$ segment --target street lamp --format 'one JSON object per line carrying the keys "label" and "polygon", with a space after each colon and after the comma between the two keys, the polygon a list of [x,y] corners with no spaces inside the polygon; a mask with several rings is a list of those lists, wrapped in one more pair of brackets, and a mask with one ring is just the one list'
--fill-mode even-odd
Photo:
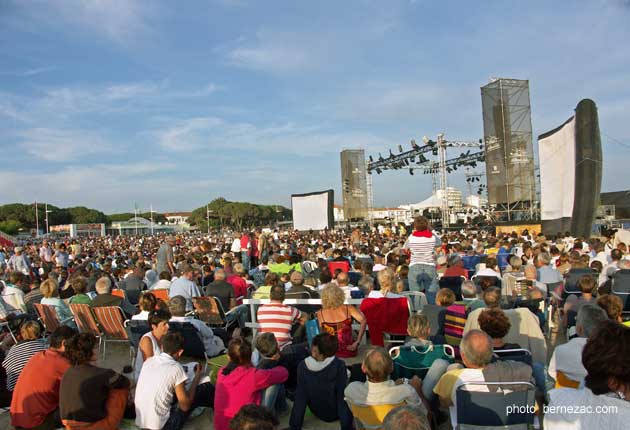
{"label": "street lamp", "polygon": [[46,235],[50,234],[49,233],[49,223],[48,214],[52,212],[52,210],[48,210],[47,206],[47,202],[45,205],[45,213],[46,231]]}
{"label": "street lamp", "polygon": [[155,213],[157,212],[153,210],[152,205],[150,207],[150,212],[151,230],[151,235],[155,234],[154,233],[154,226],[153,217],[153,213]]}

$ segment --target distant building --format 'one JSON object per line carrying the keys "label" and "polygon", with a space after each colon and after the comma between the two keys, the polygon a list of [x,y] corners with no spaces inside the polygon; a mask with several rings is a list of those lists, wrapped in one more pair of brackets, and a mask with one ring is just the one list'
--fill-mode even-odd
{"label": "distant building", "polygon": [[487,206],[488,202],[488,200],[478,195],[468,195],[466,199],[466,206],[471,207],[477,208],[478,209],[482,207]]}
{"label": "distant building", "polygon": [[399,207],[397,208],[374,208],[369,211],[369,218],[374,221],[385,221],[395,223],[403,223],[407,224],[411,222],[412,218],[412,210]]}
{"label": "distant building", "polygon": [[449,209],[451,210],[458,211],[462,209],[462,192],[454,187],[446,187],[446,194],[441,190],[436,190],[436,198],[441,199],[446,195]]}
{"label": "distant building", "polygon": [[114,236],[121,235],[145,235],[153,233],[155,234],[172,232],[177,229],[175,225],[161,225],[141,217],[134,217],[127,221],[116,222],[112,222],[111,226],[107,228],[107,233]]}
{"label": "distant building", "polygon": [[342,222],[345,220],[344,215],[344,211],[343,206],[335,204],[334,204],[333,208],[334,214],[334,222]]}
{"label": "distant building", "polygon": [[167,220],[167,223],[171,225],[176,225],[187,224],[187,222],[188,218],[193,214],[190,212],[175,212],[171,213],[165,213],[163,214]]}

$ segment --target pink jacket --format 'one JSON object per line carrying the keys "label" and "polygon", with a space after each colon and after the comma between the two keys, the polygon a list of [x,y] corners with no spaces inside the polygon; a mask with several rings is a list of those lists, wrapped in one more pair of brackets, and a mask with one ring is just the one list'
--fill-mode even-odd
{"label": "pink jacket", "polygon": [[285,367],[280,366],[266,370],[249,367],[240,366],[235,369],[227,376],[223,374],[223,368],[219,370],[215,391],[214,410],[214,428],[217,430],[229,430],[229,421],[237,414],[241,407],[247,404],[260,404],[262,390],[270,386],[284,382],[288,377],[288,372]]}

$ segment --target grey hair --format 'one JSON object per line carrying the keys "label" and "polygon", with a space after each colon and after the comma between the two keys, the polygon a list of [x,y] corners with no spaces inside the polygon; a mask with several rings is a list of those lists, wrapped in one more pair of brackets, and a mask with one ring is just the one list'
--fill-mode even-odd
{"label": "grey hair", "polygon": [[170,313],[174,316],[184,316],[186,312],[186,300],[182,295],[178,295],[173,297],[169,301],[169,309]]}
{"label": "grey hair", "polygon": [[96,281],[95,288],[98,294],[106,294],[110,293],[111,289],[111,281],[108,277],[104,276],[103,276]]}
{"label": "grey hair", "polygon": [[540,260],[544,265],[549,265],[551,261],[551,257],[549,253],[545,252],[543,252],[538,255],[539,262]]}
{"label": "grey hair", "polygon": [[630,269],[630,260],[626,259],[621,259],[617,264],[619,269]]}
{"label": "grey hair", "polygon": [[418,405],[404,405],[392,409],[386,416],[383,422],[383,430],[430,430],[430,425],[426,416],[426,412]]}
{"label": "grey hair", "polygon": [[449,267],[454,266],[460,263],[462,260],[459,254],[455,253],[449,254],[447,262]]}
{"label": "grey hair", "polygon": [[473,281],[467,280],[466,280],[462,283],[461,287],[461,291],[463,298],[476,298],[477,296],[476,286]]}
{"label": "grey hair", "polygon": [[463,336],[460,346],[460,351],[462,356],[465,356],[466,360],[471,364],[478,367],[483,367],[492,361],[493,349],[492,339],[483,331],[476,329],[471,330]]}
{"label": "grey hair", "polygon": [[601,307],[591,304],[584,304],[578,310],[576,322],[576,329],[579,325],[582,331],[581,336],[588,337],[601,322],[608,319],[608,315]]}

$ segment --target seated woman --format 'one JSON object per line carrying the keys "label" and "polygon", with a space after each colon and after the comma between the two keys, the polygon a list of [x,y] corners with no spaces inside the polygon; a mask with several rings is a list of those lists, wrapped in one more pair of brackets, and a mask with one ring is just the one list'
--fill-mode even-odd
{"label": "seated woman", "polygon": [[132,316],[131,320],[147,320],[150,312],[156,309],[157,305],[157,300],[154,294],[150,292],[143,292],[140,296],[138,304],[141,311],[137,314]]}
{"label": "seated woman", "polygon": [[426,316],[428,319],[430,330],[430,336],[444,336],[444,326],[446,309],[455,302],[456,297],[452,290],[446,288],[442,288],[437,292],[435,300],[436,304],[435,305],[431,304],[424,305],[422,309],[421,314]]}
{"label": "seated woman", "polygon": [[490,308],[482,311],[479,315],[478,320],[480,329],[486,333],[491,337],[493,344],[493,350],[498,351],[512,349],[521,349],[520,345],[513,343],[506,343],[503,339],[508,333],[511,327],[511,322],[504,312],[498,308]]}
{"label": "seated woman", "polygon": [[[320,325],[322,332],[327,332],[337,337],[338,341],[338,347],[336,356],[342,358],[353,357],[357,355],[359,345],[365,332],[366,326],[366,319],[362,312],[351,305],[344,304],[345,299],[345,295],[339,286],[332,283],[324,288],[321,293],[322,309],[316,313],[317,319]],[[356,320],[360,325],[359,332],[355,340],[353,339],[352,320]]]}
{"label": "seated woman", "polygon": [[97,339],[94,335],[87,333],[82,333],[75,336],[66,343],[65,354],[72,366],[66,371],[61,380],[59,395],[60,417],[67,430],[86,430],[117,429],[123,417],[129,392],[130,382],[126,377],[110,369],[100,368],[94,365],[97,359]]}
{"label": "seated woman", "polygon": [[152,331],[145,333],[140,340],[138,350],[136,356],[134,370],[134,378],[136,382],[138,380],[143,363],[150,358],[161,353],[162,351],[162,339],[169,329],[169,321],[172,315],[168,312],[163,310],[157,310],[149,312],[148,321]]}
{"label": "seated woman", "polygon": [[40,328],[39,323],[32,321],[26,321],[20,325],[20,336],[21,340],[15,345],[11,347],[3,361],[2,366],[6,372],[7,378],[6,387],[9,392],[13,391],[22,370],[30,358],[36,353],[47,349],[47,344],[45,340],[40,337]]}
{"label": "seated woman", "polygon": [[87,289],[87,280],[85,277],[78,275],[71,277],[70,284],[74,292],[74,295],[70,297],[68,302],[71,304],[90,304],[92,300],[86,293]]}
{"label": "seated woman", "polygon": [[[620,429],[627,428],[630,417],[630,374],[627,361],[630,354],[630,328],[625,327],[617,322],[608,320],[600,323],[587,340],[582,353],[582,363],[587,372],[584,389],[554,389],[549,392],[549,410],[544,417],[544,429],[553,430],[572,428],[577,429]],[[578,409],[582,410],[587,408],[598,409],[610,413],[574,413]]]}
{"label": "seated woman", "polygon": [[288,376],[288,372],[286,368],[279,366],[267,370],[255,368],[251,363],[252,345],[245,339],[240,337],[231,340],[228,347],[229,364],[219,371],[215,392],[214,413],[214,429],[219,430],[228,430],[230,421],[244,405],[253,403],[259,406],[261,399],[261,390],[273,385],[284,382]]}
{"label": "seated woman", "polygon": [[[422,381],[422,392],[425,399],[431,401],[434,396],[433,389],[441,377],[446,371],[452,361],[442,358],[436,358],[438,354],[432,354],[434,343],[429,337],[431,330],[430,324],[428,318],[424,315],[420,314],[410,315],[408,322],[407,331],[410,337],[405,343],[403,347],[412,347],[422,353],[414,355],[414,366],[429,368]],[[399,352],[393,355],[393,358],[398,357]]]}
{"label": "seated woman", "polygon": [[67,304],[63,300],[58,297],[58,284],[54,279],[50,278],[40,284],[40,291],[44,297],[40,303],[43,305],[49,305],[54,307],[59,321],[64,323],[69,326],[76,326],[72,320],[73,316]]}
{"label": "seated woman", "polygon": [[368,298],[398,298],[402,297],[394,292],[396,279],[394,271],[388,268],[386,268],[378,272],[377,277],[378,282],[380,286],[380,290],[373,290],[368,293]]}

